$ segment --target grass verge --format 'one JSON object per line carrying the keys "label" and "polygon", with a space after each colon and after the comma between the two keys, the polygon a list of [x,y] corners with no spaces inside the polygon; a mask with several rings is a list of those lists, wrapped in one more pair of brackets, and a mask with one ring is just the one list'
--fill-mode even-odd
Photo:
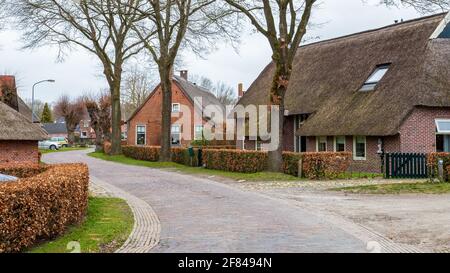
{"label": "grass verge", "polygon": [[66,148],[60,148],[59,150],[55,150],[39,149],[39,150],[41,153],[42,154],[54,153],[59,152],[66,152],[70,151],[85,150],[89,148],[72,147],[68,147]]}
{"label": "grass verge", "polygon": [[351,187],[339,188],[335,189],[331,189],[331,191],[339,191],[347,193],[360,194],[409,194],[413,193],[430,194],[443,194],[450,193],[450,183],[400,183],[398,184],[390,184],[372,185]]}
{"label": "grass verge", "polygon": [[87,155],[99,159],[130,165],[147,167],[152,168],[159,168],[166,169],[170,171],[177,171],[189,174],[208,176],[214,176],[232,179],[238,181],[242,180],[249,181],[300,181],[300,178],[281,173],[262,172],[256,173],[239,173],[216,170],[204,169],[206,168],[191,167],[171,162],[153,162],[138,160],[126,157],[124,155],[112,156],[106,155],[102,153],[94,152]]}
{"label": "grass verge", "polygon": [[74,242],[78,242],[81,248],[81,253],[109,253],[113,252],[117,249],[125,242],[132,230],[134,222],[132,213],[128,205],[124,200],[116,198],[110,198],[90,197],[86,221],[82,225],[70,228],[66,234],[52,241],[44,243],[30,250],[31,253],[68,253],[74,249],[68,249],[69,243]]}

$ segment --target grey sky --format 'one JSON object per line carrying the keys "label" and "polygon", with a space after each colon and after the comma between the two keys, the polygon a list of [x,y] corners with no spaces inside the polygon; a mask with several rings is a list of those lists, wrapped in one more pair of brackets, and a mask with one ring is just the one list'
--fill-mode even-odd
{"label": "grey sky", "polygon": [[[95,58],[82,50],[70,52],[64,63],[55,63],[57,52],[55,48],[45,47],[32,51],[20,51],[19,35],[12,31],[5,31],[0,33],[0,74],[17,74],[20,94],[23,98],[31,97],[31,87],[35,81],[50,78],[57,80],[56,84],[43,84],[37,88],[36,98],[45,101],[51,102],[57,99],[63,92],[73,96],[80,95],[87,91],[95,92],[105,89],[107,85],[101,74],[102,69]],[[320,25],[310,30],[307,37],[317,37],[321,40],[340,36],[392,24],[396,20],[402,19],[407,20],[422,16],[410,8],[388,8],[378,5],[379,0],[322,0],[321,5],[314,11],[312,19],[315,25]],[[215,81],[222,81],[234,87],[241,81],[247,88],[270,61],[270,50],[266,41],[257,33],[242,38],[242,43],[237,54],[230,46],[223,45],[215,52],[204,59],[200,59],[186,51],[183,55],[183,69],[188,69],[190,74],[204,75]]]}

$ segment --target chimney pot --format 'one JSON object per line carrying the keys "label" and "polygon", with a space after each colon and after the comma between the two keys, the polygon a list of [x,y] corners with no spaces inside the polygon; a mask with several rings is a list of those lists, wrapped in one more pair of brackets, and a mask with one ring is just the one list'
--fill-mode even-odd
{"label": "chimney pot", "polygon": [[242,98],[244,96],[244,92],[243,85],[242,83],[239,83],[238,88],[238,94],[239,98]]}
{"label": "chimney pot", "polygon": [[184,78],[182,79],[188,80],[188,70],[181,70],[180,73],[180,77]]}

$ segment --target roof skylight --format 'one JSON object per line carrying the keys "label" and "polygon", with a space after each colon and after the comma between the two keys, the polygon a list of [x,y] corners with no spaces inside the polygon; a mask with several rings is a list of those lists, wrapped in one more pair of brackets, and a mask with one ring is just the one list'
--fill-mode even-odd
{"label": "roof skylight", "polygon": [[361,87],[360,91],[370,91],[374,90],[377,85],[383,78],[385,76],[389,69],[389,64],[385,64],[387,65],[383,65],[377,66],[377,67],[374,71],[369,77],[362,87]]}

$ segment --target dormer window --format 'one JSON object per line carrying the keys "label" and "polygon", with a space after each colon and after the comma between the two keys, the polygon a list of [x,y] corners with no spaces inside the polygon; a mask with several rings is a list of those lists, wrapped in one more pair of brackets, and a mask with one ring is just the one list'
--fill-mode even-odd
{"label": "dormer window", "polygon": [[388,71],[390,66],[389,64],[384,64],[386,65],[379,65],[370,76],[361,88],[360,91],[370,91],[374,90],[380,81],[381,81]]}

